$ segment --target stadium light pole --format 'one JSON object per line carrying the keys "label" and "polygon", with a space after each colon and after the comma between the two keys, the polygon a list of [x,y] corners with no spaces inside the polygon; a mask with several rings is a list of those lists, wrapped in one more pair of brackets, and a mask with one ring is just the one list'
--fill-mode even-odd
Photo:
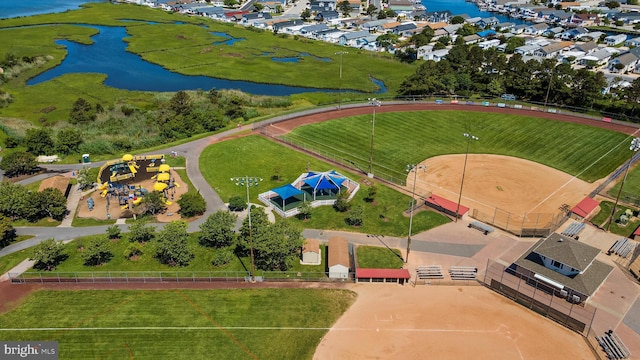
{"label": "stadium light pole", "polygon": [[417,176],[418,170],[422,169],[425,173],[427,169],[427,165],[408,164],[406,167],[406,172],[414,172],[414,180],[412,190],[412,195],[410,213],[409,234],[408,232],[406,255],[405,260],[405,264],[408,263],[411,242],[412,228],[412,223],[414,211],[415,193],[416,184],[417,180]]}
{"label": "stadium light pole", "polygon": [[376,107],[381,107],[381,102],[374,98],[369,98],[369,105],[371,105],[373,110],[372,119],[371,137],[370,142],[369,170],[368,177],[373,178],[374,177],[373,170],[373,157],[374,141],[375,119],[376,111]]}
{"label": "stadium light pole", "polygon": [[245,176],[243,177],[235,177],[229,179],[233,182],[238,186],[242,186],[246,188],[248,218],[249,232],[250,258],[251,266],[250,277],[250,281],[255,284],[255,273],[254,256],[252,236],[251,209],[250,201],[249,188],[253,186],[258,186],[263,179],[258,177],[253,177]]}
{"label": "stadium light pole", "polygon": [[334,54],[340,56],[339,67],[339,101],[338,110],[342,109],[341,108],[341,102],[342,84],[342,71],[343,59],[343,55],[345,55],[349,53],[345,51],[339,51]]}
{"label": "stadium light pole", "polygon": [[606,230],[608,231],[615,215],[616,210],[622,190],[625,182],[634,157],[637,151],[640,150],[640,138],[636,138],[632,139],[631,144],[629,148],[632,152],[629,160],[626,167],[624,177],[618,192],[614,206],[610,215]]}
{"label": "stadium light pole", "polygon": [[465,156],[463,168],[462,177],[460,188],[459,197],[456,209],[455,220],[456,223],[457,221],[459,216],[459,212],[460,208],[462,195],[464,180],[466,171],[466,167],[469,150],[471,140],[479,141],[479,138],[475,136],[468,133],[463,133],[463,136],[467,138],[467,143]]}

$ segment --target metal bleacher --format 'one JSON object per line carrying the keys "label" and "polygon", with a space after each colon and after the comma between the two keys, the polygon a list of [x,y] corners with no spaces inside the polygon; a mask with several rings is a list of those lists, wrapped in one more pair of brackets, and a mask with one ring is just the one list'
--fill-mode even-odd
{"label": "metal bleacher", "polygon": [[477,275],[477,268],[469,266],[451,266],[449,269],[449,274],[452,280],[475,280]]}
{"label": "metal bleacher", "polygon": [[613,253],[625,258],[631,253],[632,254],[636,246],[637,245],[625,237],[618,240],[611,246],[607,253],[609,255]]}
{"label": "metal bleacher", "polygon": [[566,229],[561,232],[561,235],[564,235],[570,237],[576,237],[585,227],[585,223],[573,222],[573,223],[569,225]]}
{"label": "metal bleacher", "polygon": [[601,337],[596,336],[597,341],[607,355],[608,359],[625,359],[630,357],[631,353],[625,345],[617,335],[613,333],[613,331],[609,330]]}
{"label": "metal bleacher", "polygon": [[469,228],[473,228],[478,230],[482,232],[486,235],[494,231],[494,228],[481,222],[477,221],[472,221],[468,226]]}
{"label": "metal bleacher", "polygon": [[426,266],[419,266],[417,269],[417,277],[419,280],[442,279],[445,277],[442,273],[442,269],[440,265],[428,265]]}

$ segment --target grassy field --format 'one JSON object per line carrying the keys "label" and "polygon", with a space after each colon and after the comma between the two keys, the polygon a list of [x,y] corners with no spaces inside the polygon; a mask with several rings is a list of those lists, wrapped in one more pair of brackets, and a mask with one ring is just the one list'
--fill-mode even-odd
{"label": "grassy field", "polygon": [[[640,201],[640,168],[637,166],[633,166],[629,171],[621,193],[621,201],[628,201],[625,197],[633,198]],[[607,191],[609,195],[615,198],[620,191],[624,174],[623,175],[618,178],[616,184]]]}
{"label": "grassy field", "polygon": [[311,359],[319,341],[336,320],[355,300],[355,293],[344,290],[270,289],[235,290],[111,291],[38,291],[29,296],[17,309],[0,316],[0,337],[6,340],[40,340],[59,341],[60,359],[117,359],[130,358],[163,359]]}
{"label": "grassy field", "polygon": [[391,249],[379,246],[358,246],[356,251],[357,253],[358,268],[380,268],[397,269],[402,267],[403,261],[400,251],[397,249]]}
{"label": "grassy field", "polygon": [[[258,202],[257,198],[258,194],[294,181],[306,169],[321,171],[332,170],[334,166],[267,140],[258,136],[248,136],[211,145],[204,150],[200,157],[200,168],[204,177],[225,202],[232,196],[246,196],[243,187],[236,186],[229,178],[245,176],[259,177],[264,180],[259,186],[251,188],[250,195],[252,202]],[[339,213],[329,206],[323,206],[313,209],[311,218],[305,222],[292,218],[306,228],[327,229],[334,229],[399,236],[408,234],[409,218],[402,213],[408,208],[411,198],[380,184],[377,185],[378,191],[374,202],[365,202],[368,188],[359,176],[339,169],[337,170],[361,184],[361,188],[352,201],[353,206],[363,205],[364,209],[364,217],[363,226],[353,227],[345,223],[346,213]],[[425,211],[414,214],[413,229],[418,233],[448,222],[448,218],[432,211]],[[273,178],[277,172],[280,176],[280,182]]]}
{"label": "grassy field", "polygon": [[25,249],[20,251],[7,255],[0,257],[0,274],[4,274],[6,272],[10,270],[24,260],[30,257],[32,253],[32,249]]}
{"label": "grassy field", "polygon": [[[127,27],[128,51],[138,54],[148,61],[161,65],[167,69],[189,75],[203,75],[229,79],[329,89],[351,89],[367,93],[377,90],[370,77],[382,80],[393,95],[403,79],[414,71],[416,66],[398,62],[388,55],[353,49],[343,59],[343,78],[339,78],[339,55],[334,55],[345,47],[299,37],[295,39],[262,31],[251,31],[244,27],[214,21],[210,19],[169,13],[162,10],[128,4],[91,3],[78,10],[55,14],[0,20],[0,54],[11,52],[19,56],[39,56],[50,57],[47,62],[24,71],[18,80],[4,85],[5,90],[13,95],[15,102],[1,111],[0,115],[8,117],[27,117],[32,121],[43,117],[43,122],[64,119],[68,114],[72,103],[80,96],[106,106],[126,99],[142,109],[153,104],[153,94],[114,89],[103,85],[104,74],[69,74],[35,86],[26,86],[23,81],[59,64],[66,54],[65,48],[54,43],[54,39],[64,39],[86,44],[92,44],[90,36],[96,33],[97,29],[73,24],[89,24]],[[224,33],[242,40],[230,45],[213,45],[224,38],[211,32]],[[271,57],[298,57],[298,63],[272,61]],[[326,101],[328,96],[318,94],[317,100]],[[360,98],[364,99],[368,96],[362,93]],[[330,98],[337,99],[337,93]]]}
{"label": "grassy field", "polygon": [[[466,148],[466,138],[461,135],[467,131],[481,139],[471,144],[470,153],[509,155],[534,161],[563,171],[590,182],[605,177],[628,158],[627,135],[598,128],[538,118],[489,113],[456,111],[425,111],[420,112],[382,113],[376,115],[374,147],[374,173],[379,174],[385,173],[399,180],[405,181],[405,165],[422,161],[433,156],[464,153]],[[303,126],[286,135],[287,139],[351,160],[364,169],[368,169],[371,129],[371,115],[362,115]]]}

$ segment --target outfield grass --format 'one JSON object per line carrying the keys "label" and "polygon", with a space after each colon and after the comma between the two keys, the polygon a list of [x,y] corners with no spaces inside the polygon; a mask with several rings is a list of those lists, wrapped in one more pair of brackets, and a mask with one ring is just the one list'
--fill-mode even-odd
{"label": "outfield grass", "polygon": [[[5,340],[42,340],[59,341],[60,359],[84,359],[89,358],[112,359],[134,358],[171,359],[310,359],[321,339],[338,318],[355,300],[355,293],[344,290],[278,289],[235,290],[109,291],[38,291],[32,294],[16,309],[0,316],[0,337]],[[49,329],[28,331],[19,329],[45,327]]]}
{"label": "outfield grass", "polygon": [[[624,196],[635,197],[636,199],[640,199],[640,167],[634,165],[629,171],[621,193],[621,200],[624,200]],[[623,175],[617,179],[617,183],[607,191],[609,195],[615,198],[618,194],[622,185]]]}
{"label": "outfield grass", "polygon": [[378,268],[397,269],[403,267],[403,260],[400,251],[397,249],[390,249],[386,247],[376,246],[361,246],[363,245],[357,247],[356,253],[357,253],[358,268]]}
{"label": "outfield grass", "polygon": [[[395,177],[395,181],[405,181],[405,165],[420,162],[428,158],[440,155],[465,153],[467,143],[463,133],[468,132],[478,137],[479,141],[471,143],[469,153],[507,155],[534,161],[560,170],[590,182],[605,177],[628,158],[627,144],[628,136],[623,134],[599,128],[539,118],[490,113],[459,111],[421,111],[415,112],[381,113],[376,115],[374,149],[374,173],[385,173]],[[371,133],[371,115],[361,115],[299,127],[284,137],[292,141],[300,142],[325,152],[351,160],[364,169],[368,168]]]}
{"label": "outfield grass", "polygon": [[[259,186],[251,188],[250,193],[251,201],[257,203],[258,194],[294,181],[308,166],[310,170],[327,171],[336,167],[309,156],[295,151],[258,136],[248,136],[211,145],[204,150],[200,157],[200,168],[204,177],[225,202],[233,196],[246,196],[244,187],[237,186],[229,178],[246,176],[259,177],[263,179]],[[329,206],[323,206],[313,209],[311,218],[305,222],[294,218],[289,219],[306,228],[331,229],[400,236],[408,234],[409,218],[402,213],[408,208],[411,198],[380,184],[377,185],[378,191],[374,202],[370,203],[365,201],[368,190],[359,175],[338,169],[343,174],[360,183],[360,190],[351,202],[352,206],[362,205],[364,209],[364,219],[362,227],[353,227],[346,224],[345,219],[349,213],[339,213]],[[435,212],[425,211],[413,215],[413,230],[418,233],[448,222],[449,219]],[[281,182],[273,179],[276,172],[280,173]]]}

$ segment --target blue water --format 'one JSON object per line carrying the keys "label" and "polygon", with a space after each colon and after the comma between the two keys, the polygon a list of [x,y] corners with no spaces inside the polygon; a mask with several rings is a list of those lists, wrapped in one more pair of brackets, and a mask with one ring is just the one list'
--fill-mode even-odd
{"label": "blue water", "polygon": [[[312,55],[308,53],[299,53],[299,55],[294,57],[271,57],[271,60],[275,62],[296,63],[298,63],[301,58],[304,57],[311,57],[317,60],[319,60],[325,62],[331,62],[332,60],[331,58],[327,58],[319,57]],[[262,54],[264,55],[271,54],[273,53],[266,52]]]}
{"label": "blue water", "polygon": [[77,9],[81,4],[91,2],[104,2],[107,0],[18,0],[0,0],[0,18],[11,18],[16,17],[50,13],[63,12],[67,10]]}
{"label": "blue water", "polygon": [[235,38],[225,33],[221,32],[209,32],[213,35],[225,38],[226,40],[215,42],[214,41],[213,45],[232,45],[236,42],[244,40],[247,40],[244,38]]}
{"label": "blue water", "polygon": [[60,65],[41,74],[27,81],[27,85],[35,85],[69,73],[101,73],[107,75],[105,85],[121,89],[147,91],[173,91],[202,89],[207,90],[212,88],[221,89],[238,89],[251,94],[280,96],[308,92],[335,92],[339,90],[310,88],[227,80],[202,76],[190,76],[171,72],[158,65],[145,61],[139,56],[126,51],[126,44],[122,39],[127,36],[125,28],[92,25],[88,27],[97,28],[100,32],[92,37],[94,44],[90,45],[85,45],[65,40],[57,40],[56,43],[67,47],[68,54]]}
{"label": "blue water", "polygon": [[526,24],[527,22],[520,19],[511,18],[502,14],[485,11],[481,11],[475,3],[462,0],[421,0],[421,3],[427,8],[427,12],[435,12],[449,10],[454,16],[457,15],[467,14],[471,17],[480,17],[484,18],[491,17],[495,17],[501,21],[499,22],[511,22],[517,24]]}

